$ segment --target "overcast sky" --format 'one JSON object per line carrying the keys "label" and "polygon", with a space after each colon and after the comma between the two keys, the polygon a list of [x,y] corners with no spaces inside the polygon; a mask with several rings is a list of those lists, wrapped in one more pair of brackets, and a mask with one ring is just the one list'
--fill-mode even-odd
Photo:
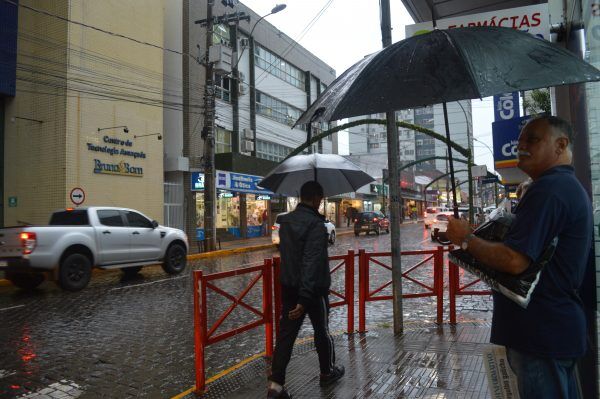
{"label": "overcast sky", "polygon": [[[287,4],[286,9],[276,14],[265,17],[268,21],[335,69],[338,76],[349,67],[366,55],[382,48],[379,12],[379,0],[244,0],[242,2],[260,15],[266,15],[278,2]],[[493,117],[492,100],[488,99],[473,101],[474,137],[484,142],[492,148],[491,124]],[[391,0],[392,37],[394,42],[404,39],[405,25],[414,23],[400,0]],[[493,158],[489,149],[475,140],[475,164],[486,164],[489,170],[493,170]],[[342,135],[341,151],[347,150],[347,135]]]}

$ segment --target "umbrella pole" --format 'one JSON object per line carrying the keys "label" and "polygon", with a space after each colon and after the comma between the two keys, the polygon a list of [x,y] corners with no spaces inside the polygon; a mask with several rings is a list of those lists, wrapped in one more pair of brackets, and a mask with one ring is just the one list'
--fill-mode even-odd
{"label": "umbrella pole", "polygon": [[444,121],[445,125],[447,143],[447,147],[449,162],[451,181],[451,185],[453,196],[453,209],[454,217],[458,219],[458,204],[456,196],[456,183],[455,178],[453,161],[452,152],[452,148],[450,144],[450,134],[448,116],[447,109],[447,105],[445,101],[443,104]]}
{"label": "umbrella pole", "polygon": [[[392,277],[393,311],[393,324],[394,334],[399,335],[403,333],[403,302],[402,295],[401,242],[400,221],[401,217],[400,208],[400,181],[399,176],[400,172],[399,161],[399,138],[398,129],[396,125],[396,112],[386,112],[387,125],[388,159],[390,198],[390,210],[391,255]],[[386,47],[392,44],[390,4],[389,0],[380,0],[381,16],[381,26],[383,47]]]}

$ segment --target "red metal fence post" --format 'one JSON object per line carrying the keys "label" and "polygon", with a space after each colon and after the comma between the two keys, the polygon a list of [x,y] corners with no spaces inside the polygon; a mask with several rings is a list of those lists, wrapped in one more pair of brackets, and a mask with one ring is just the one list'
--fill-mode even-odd
{"label": "red metal fence post", "polygon": [[354,273],[354,259],[355,255],[353,250],[349,250],[346,259],[345,282],[345,296],[347,304],[347,333],[349,334],[354,332]]}
{"label": "red metal fence post", "polygon": [[359,249],[359,327],[358,332],[362,333],[366,332],[366,297],[368,292],[367,281],[367,277],[366,275],[368,272],[366,265],[366,255],[364,249]]}
{"label": "red metal fence post", "polygon": [[274,305],[275,337],[277,338],[279,335],[279,323],[281,311],[281,298],[280,273],[280,267],[281,261],[279,257],[275,257],[273,260],[273,266],[274,274],[273,272],[274,301]]}
{"label": "red metal fence post", "polygon": [[273,299],[272,290],[272,269],[273,263],[271,259],[264,259],[263,276],[263,315],[265,322],[265,352],[267,357],[272,357],[273,351],[273,312],[272,303]]}
{"label": "red metal fence post", "polygon": [[443,324],[443,307],[444,303],[443,299],[444,291],[444,274],[443,259],[444,261],[443,246],[438,246],[436,252],[434,256],[434,286],[436,291],[437,303],[437,324]]}
{"label": "red metal fence post", "polygon": [[450,315],[450,324],[456,324],[456,295],[459,283],[458,268],[455,264],[449,261],[448,263],[449,277],[449,293]]}
{"label": "red metal fence post", "polygon": [[195,356],[195,372],[196,380],[195,393],[202,393],[205,389],[205,359],[204,354],[205,338],[206,314],[203,310],[205,307],[206,298],[205,296],[206,292],[201,288],[200,283],[202,280],[202,271],[197,270],[193,272],[193,280],[194,318],[194,334]]}

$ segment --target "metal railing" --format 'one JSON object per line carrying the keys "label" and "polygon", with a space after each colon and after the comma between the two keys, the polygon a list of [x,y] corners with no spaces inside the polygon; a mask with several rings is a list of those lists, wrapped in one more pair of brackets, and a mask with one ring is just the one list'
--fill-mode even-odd
{"label": "metal railing", "polygon": [[[401,274],[403,278],[421,288],[421,292],[403,294],[402,298],[436,297],[437,313],[437,323],[441,324],[443,320],[443,247],[439,247],[435,250],[415,251],[404,251],[400,253],[402,257],[418,255],[426,257]],[[371,265],[375,265],[391,271],[392,267],[379,259],[382,258],[391,258],[391,252],[370,253],[360,250],[359,253],[359,327],[358,332],[366,332],[366,306],[367,302],[387,300],[393,299],[393,295],[381,295],[380,293],[386,288],[392,284],[391,275],[389,280],[374,289],[371,289],[370,276]],[[412,277],[411,273],[418,269],[432,264],[433,272],[433,285],[429,285]]]}
{"label": "metal railing", "polygon": [[[278,334],[281,309],[281,288],[279,281],[281,262],[278,257],[271,259],[265,259],[263,263],[258,265],[225,272],[205,274],[201,271],[193,271],[194,287],[194,332],[196,376],[196,393],[201,393],[206,389],[205,366],[205,351],[207,346],[227,339],[254,328],[265,325],[265,355],[271,358],[273,351],[273,333]],[[355,259],[357,255],[359,261],[358,280],[359,332],[366,332],[366,303],[376,301],[391,300],[392,296],[383,294],[384,290],[391,285],[391,266],[384,262],[382,258],[391,258],[391,252],[368,253],[360,249],[356,255],[353,250],[344,255],[329,256],[329,262],[338,262],[330,268],[330,275],[344,273],[343,293],[330,288],[330,295],[335,298],[331,303],[331,307],[347,306],[347,333],[354,333]],[[403,279],[415,285],[419,291],[403,294],[403,298],[436,297],[436,321],[439,325],[443,322],[444,290],[444,253],[452,248],[439,247],[431,250],[401,252],[402,257],[415,256],[424,257],[401,274]],[[461,286],[458,266],[449,262],[449,281],[450,323],[456,324],[456,297],[462,295],[488,295],[491,291],[467,290],[480,281],[477,279]],[[207,295],[209,291],[232,302],[229,306],[220,313],[216,321],[208,328]],[[255,318],[222,332],[217,332],[236,308],[243,308]],[[236,293],[231,293],[218,286],[216,281],[247,275],[250,281]],[[371,287],[372,266],[377,266],[390,272],[390,279],[376,287]],[[262,303],[260,308],[251,305],[244,299],[262,279]],[[419,280],[413,273],[428,266],[432,267],[433,283]]]}

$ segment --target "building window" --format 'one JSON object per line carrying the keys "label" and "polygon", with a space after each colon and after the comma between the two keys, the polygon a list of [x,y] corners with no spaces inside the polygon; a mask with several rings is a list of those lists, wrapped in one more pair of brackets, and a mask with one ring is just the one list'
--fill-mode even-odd
{"label": "building window", "polygon": [[420,115],[433,114],[433,107],[431,106],[426,106],[428,107],[417,108],[413,111],[415,111],[415,115]]}
{"label": "building window", "polygon": [[260,68],[300,89],[305,90],[305,76],[302,71],[258,44],[255,48],[255,64]]}
{"label": "building window", "polygon": [[231,79],[217,75],[215,78],[215,97],[227,102],[231,102],[231,93],[230,89]]}
{"label": "building window", "polygon": [[380,147],[379,143],[369,143],[369,148],[372,149],[376,149],[380,148]]}
{"label": "building window", "polygon": [[256,140],[256,153],[258,158],[266,159],[278,162],[282,161],[286,156],[290,154],[293,149],[279,144],[262,140]]}
{"label": "building window", "polygon": [[320,85],[320,93],[322,93],[327,89],[327,85],[325,85],[325,84],[321,82]]}
{"label": "building window", "polygon": [[215,143],[215,153],[228,153],[232,152],[232,132],[216,126]]}
{"label": "building window", "polygon": [[[301,110],[261,92],[256,91],[256,109],[257,113],[266,117],[270,118],[287,125],[291,127],[300,116],[302,112]],[[298,127],[305,130],[303,126]]]}

